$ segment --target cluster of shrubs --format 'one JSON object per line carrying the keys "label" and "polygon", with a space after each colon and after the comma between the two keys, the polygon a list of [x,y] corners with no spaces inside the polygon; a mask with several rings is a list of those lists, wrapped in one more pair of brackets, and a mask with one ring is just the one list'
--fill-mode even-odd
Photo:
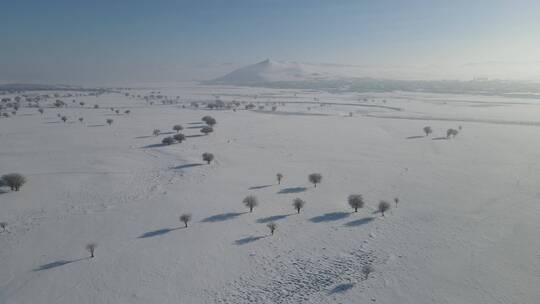
{"label": "cluster of shrubs", "polygon": [[[453,138],[458,135],[459,131],[455,129],[452,128],[448,128],[446,132],[446,139]],[[423,128],[423,132],[424,132],[426,137],[430,135],[433,131],[431,127],[430,126],[426,126]],[[458,129],[461,130],[463,126],[459,126]]]}

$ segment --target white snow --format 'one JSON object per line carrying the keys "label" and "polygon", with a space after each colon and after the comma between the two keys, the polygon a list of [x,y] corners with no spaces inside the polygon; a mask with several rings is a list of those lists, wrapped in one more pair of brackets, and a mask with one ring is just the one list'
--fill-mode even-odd
{"label": "white snow", "polygon": [[[0,303],[371,303],[537,303],[540,296],[540,163],[540,104],[538,100],[467,95],[418,94],[404,92],[367,94],[213,86],[180,83],[153,88],[141,87],[126,92],[145,95],[152,91],[174,98],[179,95],[181,104],[155,105],[117,93],[74,98],[87,104],[83,108],[67,99],[68,109],[46,107],[43,116],[34,108],[22,107],[14,117],[0,119],[0,174],[19,172],[29,179],[19,193],[0,187],[0,222],[8,222],[7,231],[0,233]],[[217,94],[222,101],[245,101],[265,106],[254,111],[191,109],[190,101],[212,102]],[[151,134],[156,128],[167,134],[174,124],[183,124],[187,141],[169,146],[158,145],[166,134],[156,137]],[[214,133],[199,137],[200,117],[210,115],[217,119]],[[363,195],[367,206],[353,214],[345,199],[355,192]],[[380,199],[391,201],[398,195],[401,202],[383,217],[374,211]],[[257,196],[261,204],[250,214],[241,201],[249,194]],[[323,181],[315,189],[307,180],[308,173],[321,172]],[[308,202],[299,215],[290,204],[296,196]],[[459,124],[463,127],[455,139],[437,140]],[[90,242],[97,242],[96,257],[90,260],[84,246]],[[194,216],[186,230],[177,218],[184,212]],[[217,159],[209,165],[203,164],[201,153],[212,152]],[[366,281],[360,268],[371,263],[375,270]],[[130,115],[116,115],[109,107],[132,111]],[[279,226],[271,237],[266,224],[273,221]],[[429,124],[435,133],[424,138],[422,128]],[[285,176],[280,186],[274,179],[279,171]],[[68,115],[68,123],[61,122],[56,114]],[[110,127],[104,122],[107,118],[115,119]],[[275,112],[270,110],[274,102],[279,103]]]}

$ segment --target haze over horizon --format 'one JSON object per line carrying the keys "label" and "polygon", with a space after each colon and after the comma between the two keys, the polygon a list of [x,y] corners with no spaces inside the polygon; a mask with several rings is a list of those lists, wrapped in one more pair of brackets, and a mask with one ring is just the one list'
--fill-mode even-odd
{"label": "haze over horizon", "polygon": [[281,0],[237,1],[118,1],[111,3],[101,0],[89,2],[60,0],[48,1],[7,2],[0,13],[0,71],[0,82],[95,84],[158,82],[211,79],[228,73],[237,68],[267,59],[314,63],[328,63],[356,67],[360,76],[399,79],[471,79],[477,77],[540,81],[540,19],[540,3],[531,0],[511,1],[453,1],[379,1],[375,3],[367,1],[285,1]]}

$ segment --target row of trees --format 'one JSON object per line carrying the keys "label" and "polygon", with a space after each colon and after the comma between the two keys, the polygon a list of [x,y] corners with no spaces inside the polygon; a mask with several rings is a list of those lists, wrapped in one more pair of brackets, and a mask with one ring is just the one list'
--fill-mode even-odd
{"label": "row of trees", "polygon": [[[446,134],[446,138],[452,138],[458,135],[459,131],[455,129],[451,128],[448,128]],[[423,132],[424,132],[426,137],[430,135],[433,131],[431,127],[430,126],[426,126],[423,128]],[[461,130],[463,126],[459,126],[458,129]]]}

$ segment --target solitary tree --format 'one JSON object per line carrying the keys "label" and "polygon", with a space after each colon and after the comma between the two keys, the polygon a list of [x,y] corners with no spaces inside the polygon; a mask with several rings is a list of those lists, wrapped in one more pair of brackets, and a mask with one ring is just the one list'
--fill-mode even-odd
{"label": "solitary tree", "polygon": [[200,131],[206,135],[207,135],[212,132],[213,132],[213,128],[209,126],[206,126],[202,128],[201,129]]}
{"label": "solitary tree", "polygon": [[177,133],[182,130],[183,130],[183,127],[180,125],[174,125],[173,128],[173,130],[177,132]]}
{"label": "solitary tree", "polygon": [[125,112],[124,113],[128,115],[129,115],[131,111],[129,110],[125,110]]}
{"label": "solitary tree", "polygon": [[365,279],[368,279],[370,272],[371,274],[374,270],[373,266],[369,265],[364,265],[361,270],[365,277]]}
{"label": "solitary tree", "polygon": [[20,174],[16,173],[10,173],[12,174],[7,174],[2,176],[2,179],[5,185],[9,186],[11,190],[19,191],[22,186],[26,183],[26,178]]}
{"label": "solitary tree", "polygon": [[84,119],[83,117],[80,117],[78,120],[82,123]]}
{"label": "solitary tree", "polygon": [[98,109],[99,107],[98,103],[97,105],[96,103],[94,106],[94,109]]}
{"label": "solitary tree", "polygon": [[61,119],[64,123],[65,122],[67,121],[67,117],[66,116],[62,116]]}
{"label": "solitary tree", "polygon": [[394,200],[396,208],[397,208],[399,202],[399,198],[397,197],[395,197]]}
{"label": "solitary tree", "polygon": [[106,122],[109,126],[112,125],[113,121],[113,119],[110,119],[110,118],[106,120]]}
{"label": "solitary tree", "polygon": [[90,243],[86,245],[86,249],[90,254],[91,256],[89,257],[94,258],[94,253],[97,246],[97,244],[95,243]]}
{"label": "solitary tree", "polygon": [[159,129],[154,129],[153,132],[154,137],[155,136],[159,136],[161,132],[160,131]]}
{"label": "solitary tree", "polygon": [[315,187],[320,183],[322,179],[322,175],[318,173],[313,173],[309,175],[308,178],[311,183],[314,184],[314,188]]}
{"label": "solitary tree", "polygon": [[214,155],[211,153],[206,152],[202,154],[202,159],[208,163],[206,164],[210,164],[214,159]]}
{"label": "solitary tree", "polygon": [[81,107],[84,107],[85,103],[86,102],[81,102],[79,103]]}
{"label": "solitary tree", "polygon": [[243,204],[247,207],[249,208],[250,212],[252,212],[254,207],[255,207],[258,205],[258,201],[256,197],[252,195],[248,195],[250,196],[245,197],[243,201]]}
{"label": "solitary tree", "polygon": [[458,134],[458,130],[456,130],[451,128],[449,129],[448,129],[446,134],[447,134],[446,136],[447,138],[454,137]]}
{"label": "solitary tree", "polygon": [[5,222],[0,222],[0,228],[3,230],[0,232],[4,232],[6,231],[7,223]]}
{"label": "solitary tree", "polygon": [[39,108],[38,110],[40,114],[43,114],[44,113],[44,109],[43,108]]}
{"label": "solitary tree", "polygon": [[267,226],[270,230],[272,236],[273,235],[275,230],[276,230],[277,226],[277,224],[273,222],[269,223],[268,222]]}
{"label": "solitary tree", "polygon": [[293,206],[297,211],[298,215],[300,212],[300,211],[304,206],[306,202],[303,200],[299,198],[295,198],[293,201]]}
{"label": "solitary tree", "polygon": [[383,217],[385,212],[390,209],[390,204],[387,202],[383,200],[382,199],[379,203],[378,207],[379,213],[380,211]]}
{"label": "solitary tree", "polygon": [[429,126],[425,126],[423,129],[423,130],[427,137],[428,136],[432,133],[432,128]]}
{"label": "solitary tree", "polygon": [[277,173],[276,176],[278,183],[279,184],[280,184],[283,177],[283,174],[279,173]]}
{"label": "solitary tree", "polygon": [[163,138],[162,143],[168,145],[170,145],[174,143],[174,139],[172,137],[168,136],[168,137]]}
{"label": "solitary tree", "polygon": [[188,227],[188,223],[191,219],[191,215],[189,214],[182,214],[179,218],[180,221],[183,222],[186,228]]}
{"label": "solitary tree", "polygon": [[120,112],[119,110],[115,110],[115,112],[118,116]]}
{"label": "solitary tree", "polygon": [[176,133],[173,137],[173,139],[180,143],[186,139],[185,135],[181,133],[177,134]]}
{"label": "solitary tree", "polygon": [[209,116],[204,116],[201,120],[205,122],[207,125],[212,127],[213,126],[217,123],[215,119],[213,117]]}
{"label": "solitary tree", "polygon": [[352,209],[353,208],[355,211],[353,212],[357,212],[360,207],[361,209],[364,205],[364,203],[362,195],[358,194],[353,194],[348,196],[348,203]]}

